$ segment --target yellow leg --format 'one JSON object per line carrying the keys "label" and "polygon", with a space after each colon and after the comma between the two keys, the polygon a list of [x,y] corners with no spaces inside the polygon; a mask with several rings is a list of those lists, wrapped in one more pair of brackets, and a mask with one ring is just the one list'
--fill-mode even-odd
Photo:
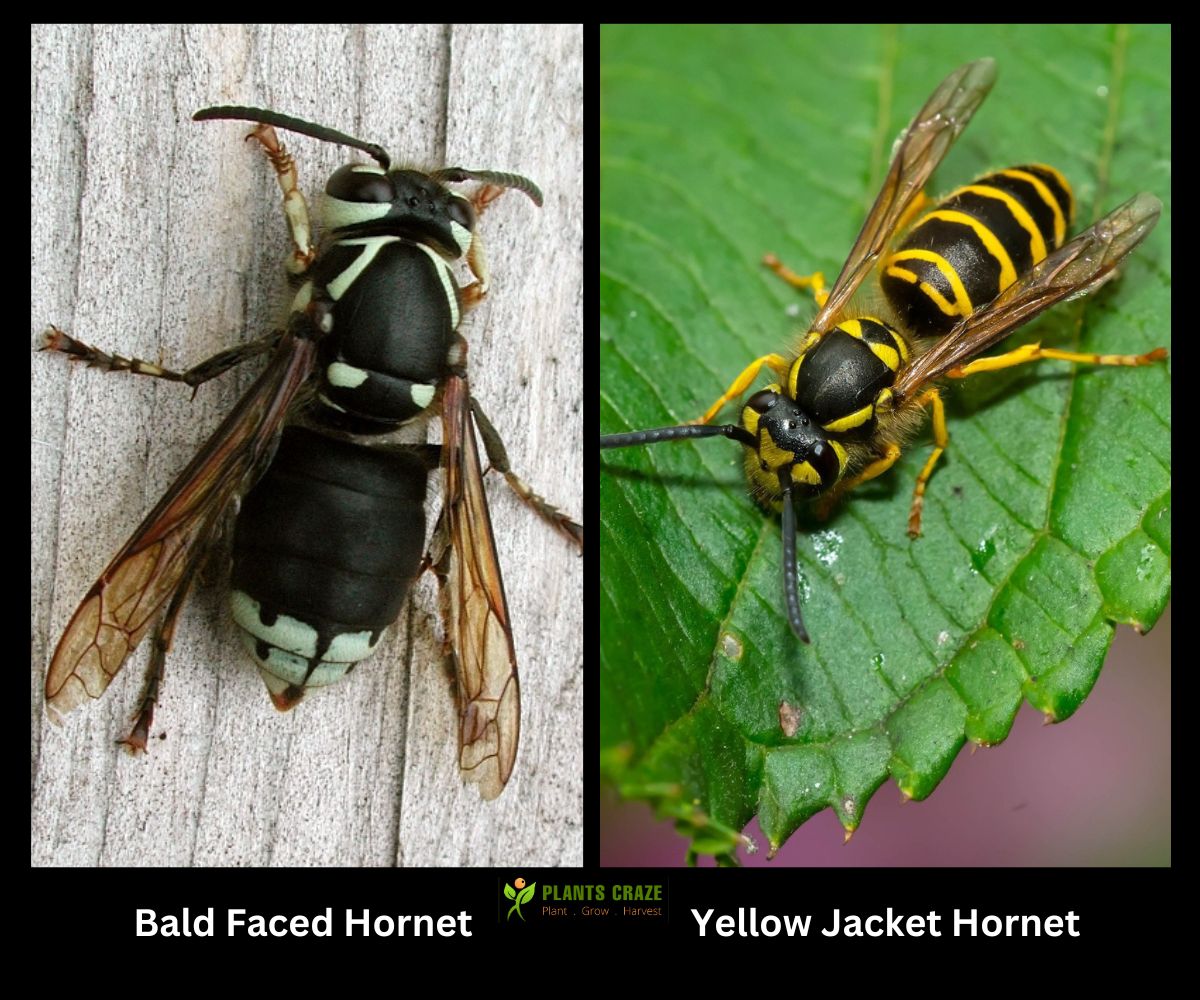
{"label": "yellow leg", "polygon": [[[774,253],[766,253],[763,258],[764,265],[789,284],[798,289],[811,291],[818,307],[822,309],[828,299],[829,291],[826,286],[823,272],[815,272],[810,275],[801,275],[788,268]],[[914,218],[930,204],[930,200],[923,191],[918,193],[899,219],[893,232],[898,233],[907,228]]]}
{"label": "yellow leg", "polygon": [[1142,355],[1105,355],[1068,352],[1054,349],[1044,349],[1035,343],[1022,346],[1004,354],[992,357],[978,359],[966,365],[953,368],[945,372],[948,378],[965,378],[981,372],[998,370],[1044,359],[1054,359],[1086,364],[1128,366],[1141,366],[1151,364],[1167,357],[1167,350],[1161,347]]}
{"label": "yellow leg", "polygon": [[900,447],[894,443],[889,443],[883,456],[872,462],[851,478],[841,481],[820,499],[817,505],[816,512],[819,519],[825,520],[839,500],[848,492],[858,486],[885,473],[894,465],[901,453]]}
{"label": "yellow leg", "polygon": [[777,256],[772,253],[766,253],[763,258],[763,264],[794,288],[803,290],[807,289],[811,291],[818,307],[823,307],[827,299],[829,293],[825,285],[823,273],[818,271],[806,276],[797,274],[781,262]]}
{"label": "yellow leg", "polygon": [[946,425],[944,406],[937,388],[930,388],[915,400],[917,406],[931,405],[935,447],[917,479],[914,489],[913,498],[908,521],[908,534],[915,539],[921,534],[921,518],[926,486],[933,472],[935,466],[948,444],[948,433]]}
{"label": "yellow leg", "polygon": [[764,365],[768,367],[782,379],[786,377],[789,364],[786,358],[776,354],[772,354],[757,358],[743,370],[720,398],[694,423],[699,424],[707,424],[715,417],[725,404],[743,394],[755,380]]}

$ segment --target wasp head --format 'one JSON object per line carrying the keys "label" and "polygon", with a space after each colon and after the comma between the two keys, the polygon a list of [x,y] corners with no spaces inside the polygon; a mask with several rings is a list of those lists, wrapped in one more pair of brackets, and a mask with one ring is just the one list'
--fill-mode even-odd
{"label": "wasp head", "polygon": [[829,490],[840,477],[845,466],[846,454],[844,447],[829,437],[819,424],[775,384],[753,395],[743,407],[741,425],[755,440],[753,447],[747,446],[746,475],[757,500],[766,506],[779,510],[788,487],[795,496],[811,496]]}

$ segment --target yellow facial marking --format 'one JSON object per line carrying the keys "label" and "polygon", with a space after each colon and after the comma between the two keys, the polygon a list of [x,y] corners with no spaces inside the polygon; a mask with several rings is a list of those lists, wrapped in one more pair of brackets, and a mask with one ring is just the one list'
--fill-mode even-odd
{"label": "yellow facial marking", "polygon": [[839,467],[838,478],[844,473],[848,460],[848,454],[847,450],[842,444],[835,440],[828,442],[832,445],[838,460]]}
{"label": "yellow facial marking", "polygon": [[813,486],[821,486],[821,480],[815,469],[808,461],[803,461],[793,466],[791,474],[792,481],[802,483]]}
{"label": "yellow facial marking", "polygon": [[758,434],[759,445],[757,450],[760,458],[771,469],[779,469],[794,462],[796,457],[794,453],[781,448],[772,440],[769,434],[764,430]]}

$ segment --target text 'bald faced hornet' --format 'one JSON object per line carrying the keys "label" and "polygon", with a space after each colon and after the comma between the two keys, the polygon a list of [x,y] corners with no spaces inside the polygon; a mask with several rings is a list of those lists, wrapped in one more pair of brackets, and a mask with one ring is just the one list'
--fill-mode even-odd
{"label": "text 'bald faced hornet'", "polygon": [[[232,535],[231,605],[234,619],[277,709],[292,709],[308,689],[335,682],[373,652],[422,570],[433,569],[440,583],[442,614],[458,685],[460,768],[487,799],[500,795],[513,769],[519,736],[519,689],[512,633],[488,510],[475,434],[478,425],[491,467],[502,473],[520,498],[578,547],[582,545],[582,527],[538,496],[511,471],[502,442],[469,390],[466,341],[457,333],[462,316],[488,294],[489,276],[477,227],[478,215],[505,189],[518,189],[540,206],[541,193],[533,182],[516,174],[453,167],[426,172],[395,167],[382,147],[312,123],[253,107],[212,107],[196,113],[195,120],[236,119],[258,123],[249,136],[262,146],[279,180],[293,248],[287,267],[298,287],[285,328],[220,353],[183,372],[100,351],[51,326],[42,346],[107,371],[128,371],[197,386],[255,356],[267,354],[269,364],[101,574],[70,620],[49,664],[44,692],[53,719],[102,693],[147,632],[153,630],[146,691],[126,746],[144,751],[178,614],[227,517],[241,501]],[[317,247],[293,159],[278,140],[275,127],[366,151],[376,163],[344,165],[328,179],[322,206],[327,239]],[[442,443],[393,443],[384,436],[409,423],[420,426],[441,409]],[[424,506],[429,470],[443,471],[443,507],[427,551]],[[464,259],[473,280],[460,289],[449,264]],[[469,198],[447,185],[469,180],[483,185]]]}

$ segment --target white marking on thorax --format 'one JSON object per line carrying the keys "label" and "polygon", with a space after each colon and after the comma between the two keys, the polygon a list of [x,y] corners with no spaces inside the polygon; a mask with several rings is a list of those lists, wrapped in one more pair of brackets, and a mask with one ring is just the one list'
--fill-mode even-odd
{"label": "white marking on thorax", "polygon": [[383,247],[391,243],[401,242],[396,236],[378,236],[336,241],[336,246],[360,246],[364,248],[351,263],[327,285],[327,290],[335,301],[340,299],[354,282],[373,261]]}
{"label": "white marking on thorax", "polygon": [[445,260],[432,249],[424,244],[419,243],[414,244],[425,252],[434,263],[436,272],[441,282],[449,304],[451,315],[451,329],[457,329],[460,320],[458,303],[455,283]]}

